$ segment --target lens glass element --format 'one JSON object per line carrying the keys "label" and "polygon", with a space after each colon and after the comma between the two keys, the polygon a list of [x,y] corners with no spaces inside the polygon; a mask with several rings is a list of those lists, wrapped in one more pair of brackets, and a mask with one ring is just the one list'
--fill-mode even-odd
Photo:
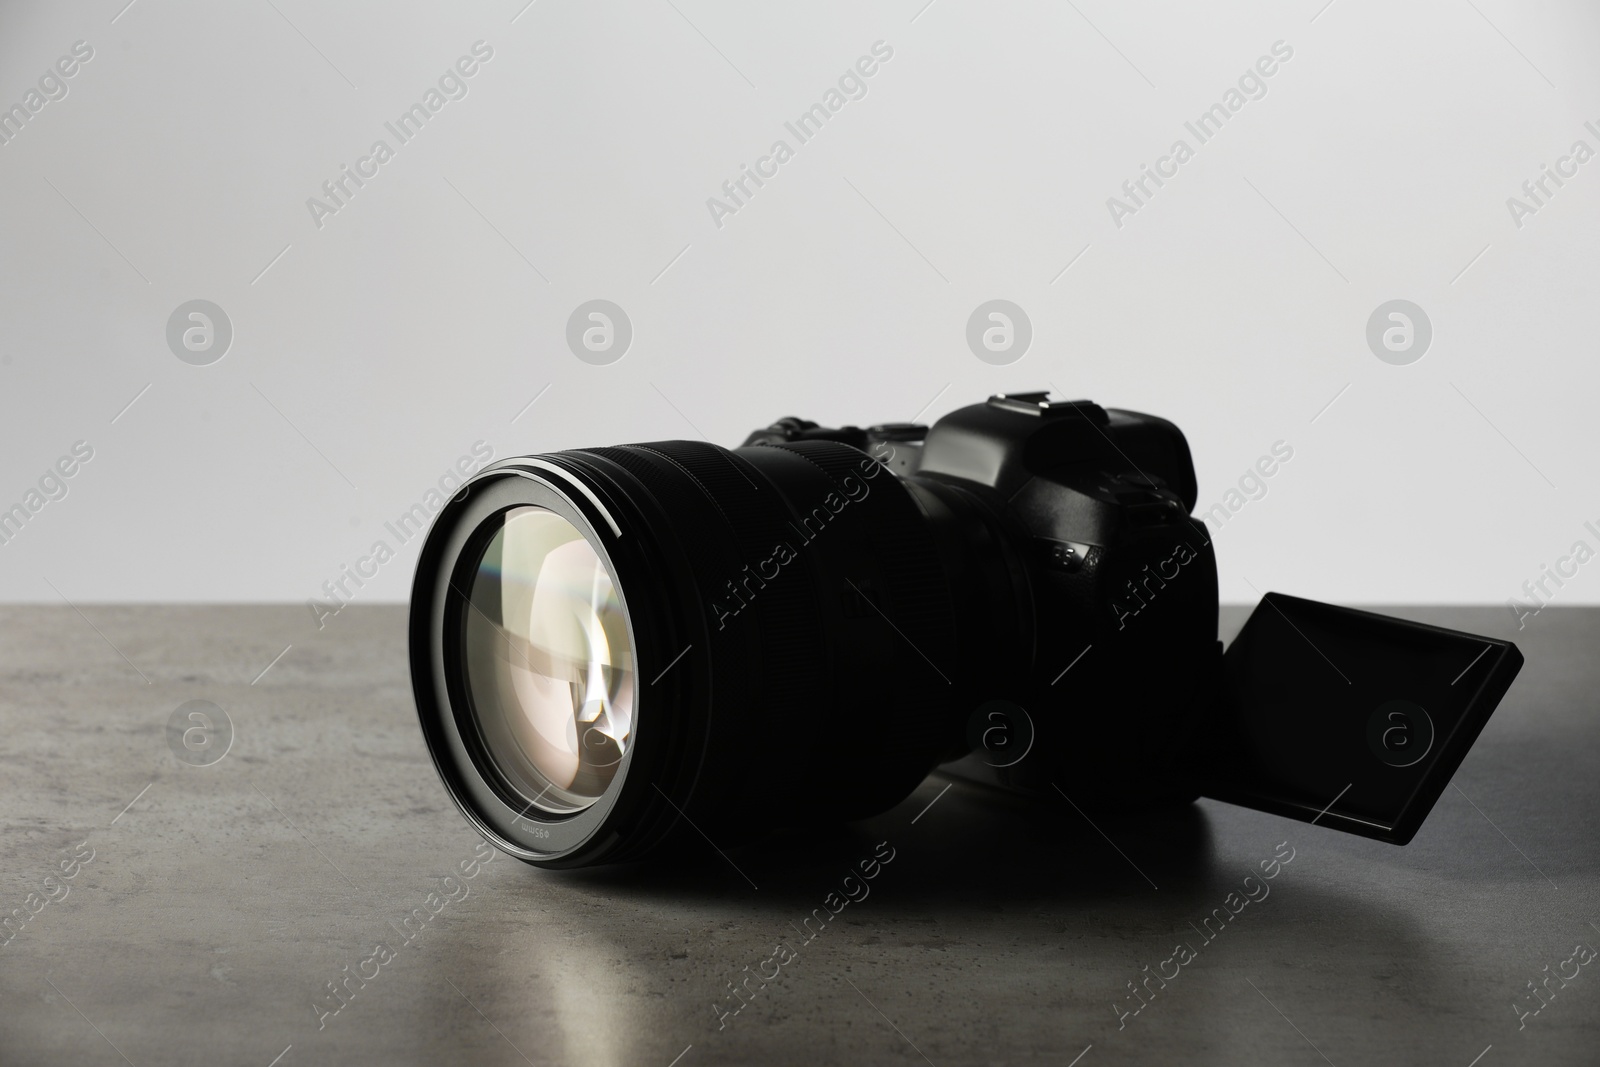
{"label": "lens glass element", "polygon": [[570,813],[588,807],[606,792],[630,743],[635,708],[634,657],[627,615],[605,564],[582,533],[565,518],[545,508],[520,505],[489,520],[494,531],[479,560],[463,622],[463,649],[470,702],[484,745],[503,778],[531,805],[552,813]]}

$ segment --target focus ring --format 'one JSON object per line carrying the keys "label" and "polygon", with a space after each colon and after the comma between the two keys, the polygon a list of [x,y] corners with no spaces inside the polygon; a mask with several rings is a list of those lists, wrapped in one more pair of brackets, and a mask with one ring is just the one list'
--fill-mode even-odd
{"label": "focus ring", "polygon": [[590,449],[574,454],[616,464],[654,499],[668,528],[641,528],[637,534],[660,542],[674,541],[689,569],[694,594],[678,607],[688,623],[692,643],[704,649],[713,684],[686,697],[709,711],[701,766],[718,768],[714,775],[690,775],[673,799],[698,825],[726,825],[726,836],[740,837],[739,813],[749,810],[742,798],[767,792],[760,764],[744,755],[790,748],[792,736],[802,736],[823,697],[815,667],[823,658],[823,632],[814,589],[792,568],[771,581],[749,576],[769,554],[785,527],[787,512],[780,492],[752,469],[747,476],[730,465],[737,461],[729,452],[704,443],[677,441]]}

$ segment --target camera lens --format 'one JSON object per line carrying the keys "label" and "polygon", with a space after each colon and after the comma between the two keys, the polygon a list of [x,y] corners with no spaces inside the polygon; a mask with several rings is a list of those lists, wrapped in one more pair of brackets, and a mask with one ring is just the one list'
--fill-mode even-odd
{"label": "camera lens", "polygon": [[781,827],[807,829],[877,814],[904,799],[936,764],[966,752],[965,721],[977,690],[1022,673],[1016,659],[1031,647],[1026,606],[999,593],[982,605],[954,588],[1009,589],[1009,579],[986,574],[1010,553],[1003,539],[971,528],[981,522],[956,490],[935,492],[899,479],[876,458],[839,442],[807,441],[724,449],[707,443],[675,441],[577,450],[509,460],[478,473],[441,509],[422,549],[413,590],[410,634],[413,683],[424,738],[448,791],[468,819],[498,847],[533,864],[557,868],[627,860],[674,849],[728,848]]}
{"label": "camera lens", "polygon": [[540,809],[558,814],[584,809],[605,793],[630,742],[634,712],[633,653],[627,617],[606,567],[582,533],[566,519],[545,508],[522,505],[491,518],[484,532],[492,531],[476,565],[462,637],[469,703],[500,771]]}

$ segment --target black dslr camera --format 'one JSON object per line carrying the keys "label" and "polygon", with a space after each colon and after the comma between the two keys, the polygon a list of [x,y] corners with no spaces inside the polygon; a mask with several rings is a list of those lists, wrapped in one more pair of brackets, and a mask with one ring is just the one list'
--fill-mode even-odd
{"label": "black dslr camera", "polygon": [[469,820],[501,850],[547,868],[631,860],[682,844],[730,846],[775,826],[869,817],[902,801],[934,768],[1018,791],[1066,798],[1084,810],[1178,804],[1204,795],[1402,845],[1412,838],[1523,662],[1514,644],[1268,593],[1225,655],[1217,636],[1217,573],[1186,440],[1175,425],[1157,417],[1031,393],[996,396],[924,425],[827,428],[791,417],[755,433],[737,450],[686,440],[586,449],[506,460],[477,474],[439,515],[421,551],[410,615],[411,670],[424,737],[448,790]]}

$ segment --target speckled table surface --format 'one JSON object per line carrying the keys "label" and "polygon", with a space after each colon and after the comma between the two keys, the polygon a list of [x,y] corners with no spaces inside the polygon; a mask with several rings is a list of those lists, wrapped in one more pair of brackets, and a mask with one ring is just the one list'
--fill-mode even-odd
{"label": "speckled table surface", "polygon": [[[1207,801],[1173,814],[1090,825],[1068,807],[1011,803],[933,778],[897,809],[871,822],[741,850],[734,857],[755,888],[712,852],[666,867],[547,873],[485,850],[442,792],[413,721],[401,607],[350,607],[317,633],[303,608],[85,606],[0,609],[0,919],[0,1064],[642,1064],[1225,1064],[1594,1064],[1600,1061],[1600,972],[1577,947],[1600,947],[1600,663],[1600,610],[1547,610],[1514,635],[1505,608],[1394,609],[1397,614],[1519,641],[1528,665],[1413,844],[1402,849]],[[168,740],[194,725],[187,701],[214,703],[232,723],[204,734],[227,752],[204,767],[180,762]],[[818,933],[803,921],[841,888],[848,868],[875,854],[892,857]],[[1202,922],[1264,861],[1289,856],[1218,935]],[[746,1006],[729,991],[754,971],[776,972]],[[1225,634],[1237,629],[1244,612],[1225,609]]]}

